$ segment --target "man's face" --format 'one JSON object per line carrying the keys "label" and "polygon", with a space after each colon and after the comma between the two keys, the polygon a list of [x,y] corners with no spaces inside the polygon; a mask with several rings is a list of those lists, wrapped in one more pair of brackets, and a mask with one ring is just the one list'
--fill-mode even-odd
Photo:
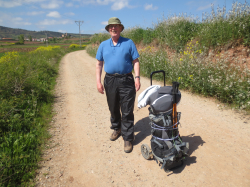
{"label": "man's face", "polygon": [[119,37],[122,30],[122,26],[119,24],[112,24],[110,25],[109,26],[109,32],[112,38],[113,37]]}

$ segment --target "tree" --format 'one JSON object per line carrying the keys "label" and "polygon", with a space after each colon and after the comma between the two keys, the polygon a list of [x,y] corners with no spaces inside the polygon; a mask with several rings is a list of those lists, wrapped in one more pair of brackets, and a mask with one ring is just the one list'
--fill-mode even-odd
{"label": "tree", "polygon": [[33,36],[29,35],[29,41],[32,41],[32,37]]}
{"label": "tree", "polygon": [[22,34],[20,34],[19,38],[18,36],[19,42],[20,44],[24,44],[24,35]]}

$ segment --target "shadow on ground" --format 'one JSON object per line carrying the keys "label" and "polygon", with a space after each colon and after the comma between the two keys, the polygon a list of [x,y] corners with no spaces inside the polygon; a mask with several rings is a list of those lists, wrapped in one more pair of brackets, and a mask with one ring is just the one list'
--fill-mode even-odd
{"label": "shadow on ground", "polygon": [[[142,142],[146,137],[151,135],[151,128],[149,124],[150,120],[149,117],[144,117],[146,118],[143,118],[137,122],[136,123],[134,126],[134,132],[138,132],[135,137],[135,142],[134,140],[133,144],[136,145]],[[146,144],[150,144],[150,142],[149,142]]]}
{"label": "shadow on ground", "polygon": [[198,146],[203,146],[203,144],[207,142],[203,141],[201,137],[199,136],[195,136],[195,134],[193,134],[186,136],[182,136],[182,141],[185,142],[189,142],[189,157],[188,157],[184,160],[183,165],[177,168],[170,170],[173,172],[167,175],[177,174],[182,172],[186,166],[188,166],[192,164],[196,163],[196,156],[192,156],[192,153],[200,147]]}

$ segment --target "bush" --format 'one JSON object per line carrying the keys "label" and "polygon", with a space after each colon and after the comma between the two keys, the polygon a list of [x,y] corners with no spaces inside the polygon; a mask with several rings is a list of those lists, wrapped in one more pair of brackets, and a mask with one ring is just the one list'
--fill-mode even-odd
{"label": "bush", "polygon": [[95,58],[96,57],[97,49],[98,51],[98,46],[94,45],[88,45],[86,48],[87,53],[91,56]]}
{"label": "bush", "polygon": [[122,32],[122,36],[127,37],[125,38],[130,38],[135,44],[139,44],[143,39],[143,34],[144,30],[143,29],[139,27],[134,27],[136,28],[129,28],[125,30],[127,31]]}
{"label": "bush", "polygon": [[95,35],[91,36],[90,41],[91,43],[100,44],[101,42],[106,40],[110,38],[110,34],[108,33],[101,33],[97,34],[93,34]]}
{"label": "bush", "polygon": [[79,48],[81,46],[77,44],[71,44],[69,47],[70,49],[75,48]]}
{"label": "bush", "polygon": [[174,49],[178,52],[181,50],[183,50],[188,41],[195,37],[199,28],[199,26],[196,22],[196,21],[188,17],[182,16],[177,17],[175,16],[171,16],[173,17],[168,17],[168,19],[164,19],[160,22],[158,24],[155,28],[155,35],[158,40],[163,45],[169,46],[170,48]]}
{"label": "bush", "polygon": [[24,45],[24,43],[22,43],[18,41],[18,42],[15,43],[15,45]]}

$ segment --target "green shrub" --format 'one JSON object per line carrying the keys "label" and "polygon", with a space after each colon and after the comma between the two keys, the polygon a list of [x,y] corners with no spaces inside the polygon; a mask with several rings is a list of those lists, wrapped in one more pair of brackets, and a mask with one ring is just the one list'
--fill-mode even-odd
{"label": "green shrub", "polygon": [[178,52],[181,50],[183,50],[188,41],[189,41],[196,36],[199,29],[199,24],[195,23],[197,22],[191,18],[183,16],[175,17],[177,16],[173,16],[166,19],[165,18],[160,22],[159,22],[155,28],[155,35],[158,40],[162,44],[168,46],[173,49],[174,49]]}
{"label": "green shrub", "polygon": [[127,37],[125,38],[129,38],[134,41],[135,44],[139,44],[143,39],[143,35],[144,31],[142,28],[138,27],[133,27],[135,28],[129,28],[125,30],[122,32],[122,36]]}
{"label": "green shrub", "polygon": [[149,28],[147,28],[147,29],[143,31],[143,44],[146,45],[151,43],[154,39],[156,37],[155,32],[153,29]]}
{"label": "green shrub", "polygon": [[81,46],[77,44],[72,44],[68,47],[72,49],[73,48],[79,48]]}
{"label": "green shrub", "polygon": [[108,33],[101,33],[97,34],[94,34],[94,35],[90,37],[90,41],[91,43],[100,44],[101,42],[106,40],[110,38],[110,34]]}
{"label": "green shrub", "polygon": [[98,46],[92,45],[88,45],[86,48],[87,53],[91,56],[95,58],[98,48]]}

